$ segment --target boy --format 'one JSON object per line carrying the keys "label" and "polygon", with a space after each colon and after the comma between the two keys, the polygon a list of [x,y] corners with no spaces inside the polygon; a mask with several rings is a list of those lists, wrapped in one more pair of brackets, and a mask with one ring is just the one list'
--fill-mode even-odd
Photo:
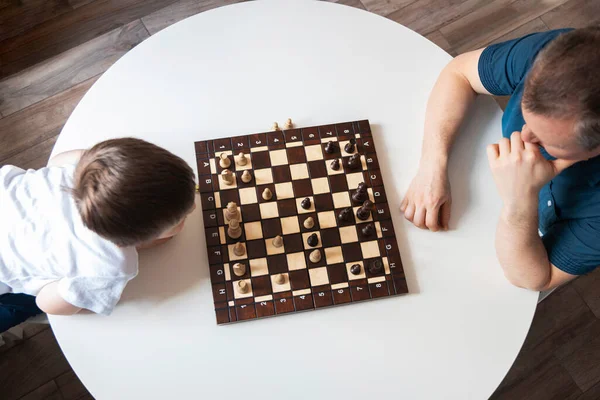
{"label": "boy", "polygon": [[53,158],[45,169],[25,171],[13,166],[0,167],[0,333],[41,312],[58,315],[72,315],[84,309],[109,316],[118,301],[128,281],[135,277],[138,271],[137,249],[163,243],[181,231],[186,217],[195,209],[195,179],[193,171],[183,160],[164,149],[139,139],[123,138],[102,142],[86,151],[78,150],[60,154]]}

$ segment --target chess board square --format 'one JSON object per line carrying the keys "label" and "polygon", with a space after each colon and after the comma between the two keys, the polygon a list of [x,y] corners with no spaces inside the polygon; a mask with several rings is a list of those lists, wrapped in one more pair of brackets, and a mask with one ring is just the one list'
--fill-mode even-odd
{"label": "chess board square", "polygon": [[[365,279],[366,275],[364,265],[365,264],[361,261],[357,261],[355,262],[347,263],[346,265],[346,269],[347,275],[349,280],[354,280]],[[359,264],[361,267],[360,274],[358,275],[354,275],[350,272],[351,268],[354,264]]]}
{"label": "chess board square", "polygon": [[304,149],[304,147],[292,147],[286,149],[289,164],[294,164],[305,163],[306,161],[306,155]]}
{"label": "chess board square", "polygon": [[357,173],[346,174],[346,177],[349,189],[355,189],[357,188],[359,183],[365,182],[365,180],[362,172],[355,172]]}
{"label": "chess board square", "polygon": [[288,182],[292,180],[291,178],[290,167],[287,165],[280,165],[282,166],[277,166],[272,168],[272,172],[274,181],[276,183],[281,183]]}
{"label": "chess board square", "polygon": [[263,257],[264,258],[251,259],[249,260],[251,275],[253,277],[268,275],[269,272],[268,269],[267,259]]}
{"label": "chess board square", "polygon": [[291,174],[291,179],[294,180],[298,180],[305,179],[309,178],[309,176],[307,164],[293,164],[289,166]]}
{"label": "chess board square", "polygon": [[278,200],[291,199],[294,197],[293,186],[291,182],[287,182],[283,183],[276,183],[275,185],[275,189],[276,195]]}
{"label": "chess board square", "polygon": [[329,186],[328,179],[327,177],[323,178],[311,179],[311,182],[314,195],[315,194],[327,193],[331,191]]}
{"label": "chess board square", "polygon": [[340,148],[342,156],[345,157],[351,156],[353,154],[357,153],[357,145],[354,146],[354,150],[351,152],[350,153],[345,150],[345,146],[349,143],[349,140],[342,140],[344,141],[340,141]]}
{"label": "chess board square", "polygon": [[262,225],[265,239],[266,238],[272,238],[278,235],[282,235],[282,231],[281,224],[279,220],[280,219],[270,219],[262,221]]}
{"label": "chess board square", "polygon": [[258,206],[260,206],[261,219],[277,218],[279,216],[277,204],[277,202],[271,202],[267,203],[262,203]]}
{"label": "chess board square", "polygon": [[348,277],[346,267],[343,263],[339,264],[327,265],[328,274],[331,284],[336,284],[348,281]]}
{"label": "chess board square", "polygon": [[221,208],[222,206],[221,197],[220,192],[215,192],[214,194],[215,208]]}
{"label": "chess board square", "polygon": [[268,238],[270,239],[265,239],[265,244],[267,255],[271,255],[282,254],[286,252],[285,244],[279,248],[274,246],[273,243],[273,238]]}
{"label": "chess board square", "polygon": [[256,185],[260,185],[269,184],[273,183],[273,179],[272,172],[271,168],[268,168],[264,169],[258,169],[254,171],[254,177],[256,184]]}
{"label": "chess board square", "polygon": [[292,198],[293,199],[279,200],[277,203],[279,211],[279,216],[282,217],[286,217],[294,215],[296,215],[296,200]]}
{"label": "chess board square", "polygon": [[347,227],[343,227],[339,228],[340,236],[341,237],[341,241],[343,244],[356,242],[358,241],[358,237],[357,233],[356,228],[355,226],[345,226]]}
{"label": "chess board square", "polygon": [[[321,145],[324,158],[329,164],[329,160],[332,160],[340,157],[341,153],[340,154],[339,143],[337,142],[337,138],[330,138],[326,139],[322,139],[322,145]],[[333,150],[331,153],[327,153],[326,148],[330,145]],[[332,145],[327,144],[331,141]]]}
{"label": "chess board square", "polygon": [[341,245],[340,235],[338,228],[327,228],[329,229],[324,229],[320,231],[322,243],[323,247],[332,247]]}
{"label": "chess board square", "polygon": [[[253,187],[248,187],[250,188],[245,188],[239,189],[239,204],[245,205],[246,204],[254,204],[258,202],[257,198],[256,189]],[[230,193],[236,193],[234,192],[229,192]],[[228,192],[224,192],[224,193],[228,193]]]}
{"label": "chess board square", "polygon": [[315,268],[308,270],[312,287],[313,286],[325,285],[329,283],[329,278],[327,272],[327,268],[325,267],[321,267],[319,268]]}
{"label": "chess board square", "polygon": [[287,259],[285,254],[280,254],[267,257],[267,262],[270,274],[277,274],[287,272],[288,268]]}
{"label": "chess board square", "polygon": [[292,290],[300,290],[310,288],[310,281],[308,272],[305,268],[301,270],[290,271],[288,275],[290,283]]}
{"label": "chess board square", "polygon": [[[371,212],[368,219],[364,220],[362,220],[357,217],[356,218],[356,223],[359,224],[373,221],[372,214],[373,216],[373,211],[371,211]],[[357,215],[357,212],[360,207],[356,206],[358,207],[353,207],[353,211],[355,216]]]}
{"label": "chess board square", "polygon": [[273,166],[277,166],[284,165],[288,164],[287,154],[285,149],[281,149],[281,150],[270,151],[270,157],[271,165]]}
{"label": "chess board square", "polygon": [[239,281],[241,281],[247,282],[246,283],[250,288],[250,289],[247,293],[243,293],[243,294],[238,291],[237,288],[238,281],[234,282],[234,296],[236,300],[239,299],[247,298],[255,296],[254,295],[252,289],[252,283],[251,279],[244,279]]}
{"label": "chess board square", "polygon": [[243,205],[239,208],[241,208],[242,212],[241,212],[243,220],[247,222],[257,221],[261,219],[261,215],[260,210],[258,204],[252,204],[248,205]]}
{"label": "chess board square", "polygon": [[299,252],[304,250],[302,235],[300,234],[293,234],[291,235],[286,235],[283,237],[286,253],[292,253]]}
{"label": "chess board square", "polygon": [[293,234],[301,232],[300,231],[299,224],[297,216],[291,216],[289,217],[281,218],[282,233],[285,235]]}
{"label": "chess board square", "polygon": [[257,222],[253,222],[245,223],[244,225],[246,240],[252,240],[259,239],[263,237],[262,230],[262,225],[260,221],[255,221]]}
{"label": "chess board square", "polygon": [[[296,198],[295,200],[297,213],[299,214],[303,214],[310,213],[315,211],[315,207],[314,200],[313,196],[306,196],[308,197],[300,198]],[[311,203],[310,207],[311,208],[307,209],[302,208],[301,204],[302,202],[305,198],[309,198]]]}
{"label": "chess board square", "polygon": [[[379,222],[375,222],[374,226],[372,223],[368,223],[357,225],[357,230],[359,241],[363,242],[364,241],[369,241],[374,239],[375,237],[380,238],[382,237],[381,226]],[[363,232],[363,230],[370,225],[375,227],[375,234],[370,234],[372,235],[366,236]]]}
{"label": "chess board square", "polygon": [[[333,159],[329,160],[326,164],[327,174],[330,175],[335,175],[344,174],[344,171],[342,161],[340,158],[337,158],[340,164],[338,169],[334,170],[331,166],[333,161]],[[334,159],[336,158],[335,156]]]}
{"label": "chess board square", "polygon": [[333,193],[342,192],[348,191],[348,185],[347,180],[345,175],[334,175],[329,177],[330,184],[331,186],[331,190]]}
{"label": "chess board square", "polygon": [[[235,255],[233,251],[235,244],[229,244],[227,247],[228,250],[229,260],[232,261],[242,260],[248,258],[247,254],[246,250],[243,255],[239,256]],[[245,247],[243,248],[246,249],[246,245],[247,244],[243,243],[241,244]]]}
{"label": "chess board square", "polygon": [[[311,250],[309,249],[321,248],[322,246],[321,233],[318,231],[314,232],[307,232],[302,234],[302,240],[304,247],[304,249]],[[307,241],[308,237],[312,235],[312,234],[316,234],[318,238],[318,243],[316,246],[312,247],[308,245]]]}
{"label": "chess board square", "polygon": [[335,208],[339,209],[349,207],[351,206],[350,195],[346,192],[340,192],[338,193],[333,193],[332,195],[332,199],[334,207]]}
{"label": "chess board square", "polygon": [[249,170],[253,169],[252,156],[249,152],[245,151],[243,152],[244,156],[247,161],[245,165],[241,165],[240,166],[239,161],[241,158],[239,152],[234,156],[232,156],[234,160],[234,162],[232,162],[232,165],[235,164],[235,170],[238,171]]}
{"label": "chess board square", "polygon": [[342,245],[342,249],[344,260],[349,262],[362,260],[363,257],[362,254],[360,243],[350,243]]}
{"label": "chess board square", "polygon": [[340,263],[342,263],[344,260],[341,246],[336,246],[338,247],[325,248],[325,253],[326,263],[329,265]]}
{"label": "chess board square", "polygon": [[339,217],[340,214],[343,209],[338,209],[334,210],[336,219],[337,219],[337,222],[340,227],[345,226],[355,225],[356,223],[356,219],[352,209],[350,208],[348,209],[352,212],[350,212],[350,216],[348,220],[346,221],[342,221]]}
{"label": "chess board square", "polygon": [[370,242],[366,242],[360,243],[362,254],[364,259],[371,258],[379,257],[381,255],[378,242],[376,241],[368,241]]}
{"label": "chess board square", "polygon": [[252,278],[252,284],[253,292],[255,296],[262,296],[271,295],[272,291],[270,276],[266,275],[262,275],[264,276],[260,276]]}
{"label": "chess board square", "polygon": [[306,155],[306,160],[308,161],[323,160],[324,158],[321,146],[321,144],[316,144],[318,145],[313,145],[307,146],[304,148]]}
{"label": "chess board square", "polygon": [[[326,261],[325,256],[322,249],[320,248],[315,248],[311,249],[305,250],[305,255],[307,264],[309,268],[314,268],[326,265]],[[314,252],[317,251],[321,254],[321,259],[317,262],[316,263],[311,261],[310,258],[310,254]]]}
{"label": "chess board square", "polygon": [[285,279],[283,284],[278,284],[275,280],[275,276],[273,275],[269,278],[271,278],[271,282],[273,293],[278,293],[287,291],[291,291],[291,287],[289,277],[287,273],[283,273],[284,279]]}
{"label": "chess board square", "polygon": [[[258,203],[265,203],[276,202],[278,199],[277,194],[275,189],[275,185],[271,183],[272,184],[268,184],[257,186],[255,188],[258,201]],[[267,188],[270,190],[271,194],[271,198],[267,200],[263,197],[264,192]]]}
{"label": "chess board square", "polygon": [[[320,229],[318,218],[316,214],[314,213],[311,213],[307,214],[303,214],[299,216],[300,222],[301,231],[304,232],[310,232],[315,231]],[[312,228],[308,229],[304,227],[304,223],[307,218],[312,217],[314,222],[314,226]]]}
{"label": "chess board square", "polygon": [[242,178],[243,171],[238,171],[234,174],[236,174],[236,181],[239,189],[240,188],[246,188],[255,186],[255,180],[253,175],[253,171],[250,171],[251,179],[250,181],[246,183],[242,181],[241,176]]}
{"label": "chess board square", "polygon": [[244,274],[240,276],[237,276],[233,271],[233,266],[238,262],[232,263],[225,263],[224,265],[225,277],[227,281],[236,280],[242,279],[246,279],[251,277],[251,272],[247,260],[243,260],[239,263],[246,265],[246,270]]}
{"label": "chess board square", "polygon": [[240,190],[237,190],[233,191],[226,191],[220,192],[220,199],[224,207],[228,207],[226,206],[231,202],[235,202],[236,204],[240,204],[241,202],[239,191]]}
{"label": "chess board square", "polygon": [[332,197],[331,193],[328,193],[324,194],[319,194],[314,196],[314,208],[315,208],[317,212],[333,210],[334,206]]}
{"label": "chess board square", "polygon": [[304,197],[311,196],[313,193],[312,185],[310,179],[303,179],[301,180],[296,180],[292,181],[293,188],[295,196],[298,197]]}
{"label": "chess board square", "polygon": [[316,160],[318,161],[312,161],[308,163],[308,167],[311,179],[312,178],[319,178],[326,177],[327,175],[327,170],[325,162],[321,160]]}
{"label": "chess board square", "polygon": [[247,242],[246,242],[248,258],[252,259],[264,257],[266,256],[266,250],[265,245],[263,240],[251,240]]}
{"label": "chess board square", "polygon": [[287,261],[287,263],[289,271],[297,270],[306,269],[307,265],[305,259],[305,257],[304,252],[299,252],[295,253],[290,253],[286,255]]}
{"label": "chess board square", "polygon": [[237,178],[234,173],[233,176],[233,183],[231,184],[226,183],[220,175],[218,176],[218,180],[219,190],[223,191],[237,188]]}
{"label": "chess board square", "polygon": [[334,213],[334,211],[329,211],[325,212],[321,212],[317,214],[319,223],[321,229],[331,228],[337,226],[336,217]]}

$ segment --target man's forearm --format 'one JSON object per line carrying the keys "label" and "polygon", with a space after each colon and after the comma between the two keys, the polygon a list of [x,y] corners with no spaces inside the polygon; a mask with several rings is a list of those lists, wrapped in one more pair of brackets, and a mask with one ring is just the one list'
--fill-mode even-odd
{"label": "man's forearm", "polygon": [[537,196],[532,195],[521,199],[518,204],[510,205],[504,205],[498,223],[496,237],[496,249],[498,258],[506,276],[510,282],[517,286],[535,290],[540,290],[546,286],[550,280],[551,268],[544,245],[538,233],[538,223]]}

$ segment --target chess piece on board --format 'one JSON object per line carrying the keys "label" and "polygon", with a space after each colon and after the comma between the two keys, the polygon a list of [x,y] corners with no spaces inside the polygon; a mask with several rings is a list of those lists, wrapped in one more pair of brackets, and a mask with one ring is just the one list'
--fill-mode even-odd
{"label": "chess piece on board", "polygon": [[372,274],[378,274],[382,272],[384,268],[383,263],[381,260],[382,259],[376,259],[370,263],[369,268],[369,272]]}
{"label": "chess piece on board", "polygon": [[326,145],[324,149],[324,150],[326,153],[331,154],[335,152],[336,150],[336,149],[335,145],[333,141],[328,141]]}
{"label": "chess piece on board", "polygon": [[358,153],[354,153],[348,160],[348,168],[352,170],[358,169],[361,167],[361,163],[360,156]]}
{"label": "chess piece on board", "polygon": [[223,181],[226,185],[231,185],[234,183],[234,179],[233,174],[230,170],[226,169],[224,169],[221,174],[221,177]]}
{"label": "chess piece on board", "polygon": [[234,245],[233,249],[233,253],[237,256],[240,257],[246,254],[246,250],[244,245],[240,242],[238,242]]}
{"label": "chess piece on board", "polygon": [[232,268],[235,275],[239,277],[243,276],[246,272],[246,265],[242,263],[235,263]]}
{"label": "chess piece on board", "polygon": [[262,198],[265,200],[271,200],[273,195],[272,194],[271,190],[269,188],[265,188],[262,194]]}
{"label": "chess piece on board", "polygon": [[242,233],[242,229],[239,223],[239,220],[235,219],[230,219],[229,222],[229,226],[227,232],[229,237],[233,239],[237,239],[241,237]]}
{"label": "chess piece on board", "polygon": [[355,144],[350,141],[344,147],[345,152],[350,154],[354,152],[355,150]]}
{"label": "chess piece on board", "polygon": [[372,236],[375,232],[375,228],[374,228],[373,224],[369,223],[363,229],[362,227],[362,232],[363,236],[368,237]]}
{"label": "chess piece on board", "polygon": [[242,182],[247,183],[248,183],[252,180],[252,176],[249,171],[250,170],[244,170],[244,171],[241,176],[241,178]]}
{"label": "chess piece on board", "polygon": [[307,237],[307,244],[311,247],[315,247],[318,245],[319,241],[318,237],[316,233],[314,233]]}
{"label": "chess piece on board", "polygon": [[283,245],[283,240],[281,236],[279,235],[277,235],[272,241],[272,245],[276,248],[281,248]]}
{"label": "chess piece on board", "polygon": [[249,292],[250,288],[246,281],[241,280],[236,282],[235,286],[238,292],[242,294],[245,294]]}
{"label": "chess piece on board", "polygon": [[344,222],[348,222],[351,220],[352,212],[352,208],[348,207],[340,211],[339,215],[338,216],[339,220]]}
{"label": "chess piece on board", "polygon": [[361,274],[361,265],[359,264],[353,264],[350,269],[350,271],[353,275],[357,275]]}
{"label": "chess piece on board", "polygon": [[274,122],[272,126],[272,130],[275,131],[279,131],[280,129],[280,128],[277,122]]}
{"label": "chess piece on board", "polygon": [[286,121],[285,126],[284,124],[284,129],[289,130],[287,129],[291,129],[293,128],[293,124],[291,118],[288,118]]}
{"label": "chess piece on board", "polygon": [[234,202],[229,202],[226,207],[225,211],[224,212],[225,219],[228,221],[235,220],[233,219],[240,221],[241,217],[237,204]]}
{"label": "chess piece on board", "polygon": [[313,263],[317,263],[321,261],[322,256],[320,250],[316,249],[309,254],[309,260]]}
{"label": "chess piece on board", "polygon": [[339,159],[334,159],[330,164],[330,168],[335,171],[338,171],[340,168],[340,164]]}
{"label": "chess piece on board", "polygon": [[237,162],[237,165],[242,166],[243,166],[247,165],[248,161],[246,155],[241,151],[238,155],[236,162]]}
{"label": "chess piece on board", "polygon": [[311,229],[313,228],[315,224],[314,219],[313,217],[308,217],[308,218],[304,220],[303,225],[306,229]]}
{"label": "chess piece on board", "polygon": [[283,285],[284,284],[286,279],[285,280],[285,275],[281,274],[278,274],[274,276],[274,282],[279,285]]}
{"label": "chess piece on board", "polygon": [[219,164],[221,168],[225,169],[230,167],[231,163],[230,159],[228,157],[225,153],[221,153],[219,156]]}
{"label": "chess piece on board", "polygon": [[357,204],[360,204],[369,199],[369,196],[367,191],[367,187],[365,183],[361,182],[362,183],[359,183],[356,191],[352,196],[352,201]]}
{"label": "chess piece on board", "polygon": [[311,208],[311,202],[310,198],[306,197],[301,202],[301,204],[300,204],[303,209],[307,210]]}
{"label": "chess piece on board", "polygon": [[371,214],[371,210],[373,206],[373,204],[370,200],[366,200],[361,207],[357,210],[356,214],[357,218],[364,221],[369,219],[369,218]]}

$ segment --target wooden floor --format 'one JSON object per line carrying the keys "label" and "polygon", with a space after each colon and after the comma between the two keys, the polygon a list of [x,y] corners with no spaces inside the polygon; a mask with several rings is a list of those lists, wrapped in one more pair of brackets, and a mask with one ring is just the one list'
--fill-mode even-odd
{"label": "wooden floor", "polygon": [[[11,164],[26,168],[38,168],[44,165],[62,127],[79,100],[104,71],[129,50],[150,36],[181,19],[212,8],[238,2],[242,0],[0,0],[0,165]],[[587,400],[600,399],[600,270],[567,285],[554,293],[539,306],[529,335],[516,362],[492,399],[572,399]],[[368,10],[396,21],[425,36],[453,55],[532,32],[565,27],[580,27],[600,23],[600,0],[338,0],[343,4]],[[43,399],[70,400],[91,398],[68,365],[48,326],[28,325],[24,341],[0,347],[0,398],[4,400],[23,399],[30,400]]]}

